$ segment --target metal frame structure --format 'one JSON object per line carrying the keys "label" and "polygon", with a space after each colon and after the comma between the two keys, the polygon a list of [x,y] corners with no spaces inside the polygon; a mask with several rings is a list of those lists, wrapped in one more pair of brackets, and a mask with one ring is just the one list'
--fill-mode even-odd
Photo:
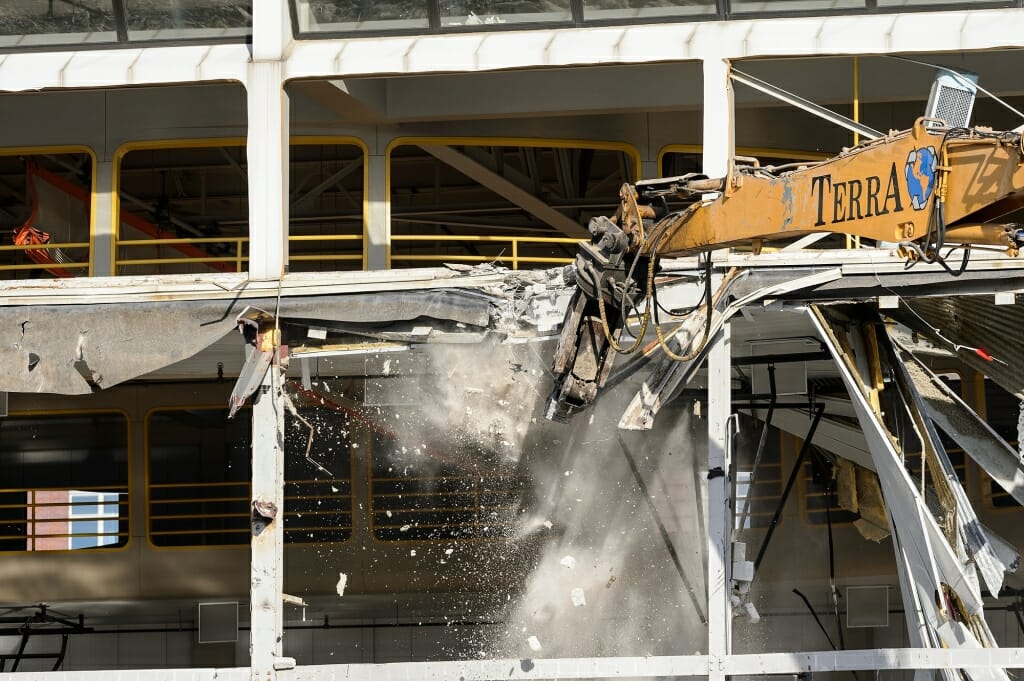
{"label": "metal frame structure", "polygon": [[[294,40],[290,32],[292,9],[287,0],[259,0],[254,3],[252,51],[241,45],[147,47],[134,50],[18,53],[0,56],[0,90],[10,92],[49,88],[67,89],[230,80],[243,83],[247,94],[251,252],[249,274],[214,277],[191,288],[233,296],[220,282],[252,282],[250,294],[282,292],[287,261],[289,108],[285,82],[299,78],[331,78],[394,73],[468,72],[612,62],[625,63],[701,60],[703,70],[703,169],[710,176],[724,175],[735,146],[733,103],[729,72],[732,60],[756,56],[926,52],[1024,47],[1024,10],[952,11],[916,14],[912,23],[902,15],[881,14],[713,23],[632,25],[614,30],[587,27],[553,32],[546,41],[516,44],[520,37],[510,32],[477,35],[396,37],[361,40]],[[253,430],[253,523],[262,527],[253,536],[250,581],[252,601],[251,668],[118,672],[119,679],[259,679],[494,679],[693,676],[721,679],[731,675],[792,674],[820,671],[1024,667],[1024,648],[957,650],[912,648],[732,655],[730,577],[733,555],[729,539],[732,517],[727,478],[730,439],[729,328],[710,354],[708,499],[709,637],[707,655],[630,658],[524,659],[296,667],[294,661],[281,656],[283,523],[274,520],[283,507],[282,395],[280,370],[272,366],[260,385]],[[387,196],[370,195],[366,217],[368,263],[379,268],[386,260]],[[106,290],[107,295],[136,299],[167,295],[151,282],[128,281]],[[50,304],[75,298],[95,301],[105,284],[47,294]],[[843,266],[843,275],[878,280],[879,263],[851,262]],[[109,678],[109,672],[36,674],[40,680]],[[97,230],[102,230],[109,205],[96,210]],[[383,170],[370,155],[370,175]],[[0,681],[14,681],[17,677],[0,673]]]}

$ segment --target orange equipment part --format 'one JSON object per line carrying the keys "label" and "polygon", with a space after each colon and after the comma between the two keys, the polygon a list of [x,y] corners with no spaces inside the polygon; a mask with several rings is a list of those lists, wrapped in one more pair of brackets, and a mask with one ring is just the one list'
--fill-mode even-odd
{"label": "orange equipment part", "polygon": [[[15,245],[23,246],[47,244],[51,239],[50,235],[34,227],[27,222],[13,231],[13,241]],[[39,249],[25,248],[25,255],[34,262],[41,265],[52,265],[72,262],[61,249]],[[69,277],[73,276],[68,270],[59,268],[45,267],[47,271],[57,277]]]}
{"label": "orange equipment part", "polygon": [[[13,243],[20,246],[41,245],[47,244],[52,240],[50,235],[34,226],[39,208],[38,196],[35,190],[33,172],[37,167],[29,160],[26,164],[26,174],[27,186],[32,208],[30,216],[22,225],[13,230]],[[44,270],[57,277],[73,277],[72,273],[66,269],[47,266],[73,262],[71,258],[59,248],[41,249],[25,248],[25,255],[35,263],[46,266]]]}

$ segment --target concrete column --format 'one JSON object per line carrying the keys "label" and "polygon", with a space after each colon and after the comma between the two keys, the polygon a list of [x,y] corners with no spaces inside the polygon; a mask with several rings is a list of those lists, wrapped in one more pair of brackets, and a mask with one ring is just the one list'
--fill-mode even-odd
{"label": "concrete column", "polygon": [[727,174],[729,160],[735,154],[735,134],[733,96],[733,91],[729,77],[729,60],[709,55],[703,60],[703,172],[710,177],[723,177]]}
{"label": "concrete column", "polygon": [[367,204],[365,254],[365,269],[370,270],[387,269],[389,265],[391,224],[390,189],[388,185],[386,167],[386,154],[384,149],[372,150],[368,157],[368,185],[366,189],[368,199]]}
{"label": "concrete column", "polygon": [[95,178],[93,216],[92,215],[93,229],[91,244],[92,265],[89,276],[114,276],[114,271],[112,250],[117,229],[113,223],[113,182],[114,164],[108,160],[97,160]]}
{"label": "concrete column", "polygon": [[281,667],[283,631],[283,593],[284,457],[283,434],[285,409],[283,393],[284,373],[277,365],[271,365],[264,378],[252,408],[252,468],[253,534],[251,542],[250,593],[250,661],[252,681],[266,681],[276,679],[275,666]]}
{"label": "concrete column", "polygon": [[731,355],[730,324],[724,326],[720,339],[708,354],[708,461],[707,484],[708,635],[709,677],[712,681],[726,678],[720,664],[731,652],[731,634],[732,612],[730,600],[731,565],[732,561],[730,540],[733,515],[729,493],[730,454],[729,450],[731,405]]}
{"label": "concrete column", "polygon": [[[283,84],[283,60],[292,40],[287,0],[260,0],[253,4],[253,31],[252,60],[248,67],[246,84],[248,127],[247,143],[250,228],[249,276],[254,279],[280,279],[286,271],[287,261],[289,126],[289,107]],[[284,447],[284,373],[275,361],[264,377],[252,411],[252,462],[253,530],[250,567],[250,678],[254,681],[275,681],[278,669],[292,667],[282,659],[283,637]]]}
{"label": "concrete column", "polygon": [[282,63],[278,61],[254,61],[249,64],[247,88],[248,113],[247,163],[249,198],[249,276],[255,280],[276,280],[286,272],[288,252],[288,203],[289,107],[282,80]]}

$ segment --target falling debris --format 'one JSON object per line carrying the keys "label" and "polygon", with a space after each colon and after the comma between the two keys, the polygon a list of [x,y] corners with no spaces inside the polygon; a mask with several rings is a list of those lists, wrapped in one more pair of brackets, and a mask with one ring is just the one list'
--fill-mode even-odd
{"label": "falling debris", "polygon": [[411,549],[410,552],[410,556],[415,557],[417,554],[415,549]]}
{"label": "falling debris", "polygon": [[400,527],[400,532],[406,532],[410,530],[411,529],[411,525],[407,524]]}
{"label": "falling debris", "polygon": [[541,524],[547,529],[552,529],[553,525],[553,524],[550,520],[546,520]]}
{"label": "falling debris", "polygon": [[336,585],[336,591],[339,597],[344,596],[344,592],[346,588],[348,578],[346,573],[340,571],[338,581]]}
{"label": "falling debris", "polygon": [[565,555],[559,562],[559,564],[569,569],[574,569],[576,562],[575,558],[570,555]]}
{"label": "falling debris", "polygon": [[527,643],[531,650],[535,652],[539,652],[543,649],[539,640],[536,636],[531,636],[527,638]]}
{"label": "falling debris", "polygon": [[586,605],[586,601],[584,591],[582,588],[578,587],[572,589],[571,594],[571,600],[574,607],[580,607]]}

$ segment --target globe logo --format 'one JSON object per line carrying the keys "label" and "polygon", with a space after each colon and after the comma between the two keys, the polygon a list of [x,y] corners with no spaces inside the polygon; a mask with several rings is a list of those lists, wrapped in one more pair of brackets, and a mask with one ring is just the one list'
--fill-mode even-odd
{"label": "globe logo", "polygon": [[912,205],[915,210],[921,210],[925,208],[933,192],[935,183],[936,155],[934,147],[928,147],[913,150],[909,153],[905,168],[906,179]]}

